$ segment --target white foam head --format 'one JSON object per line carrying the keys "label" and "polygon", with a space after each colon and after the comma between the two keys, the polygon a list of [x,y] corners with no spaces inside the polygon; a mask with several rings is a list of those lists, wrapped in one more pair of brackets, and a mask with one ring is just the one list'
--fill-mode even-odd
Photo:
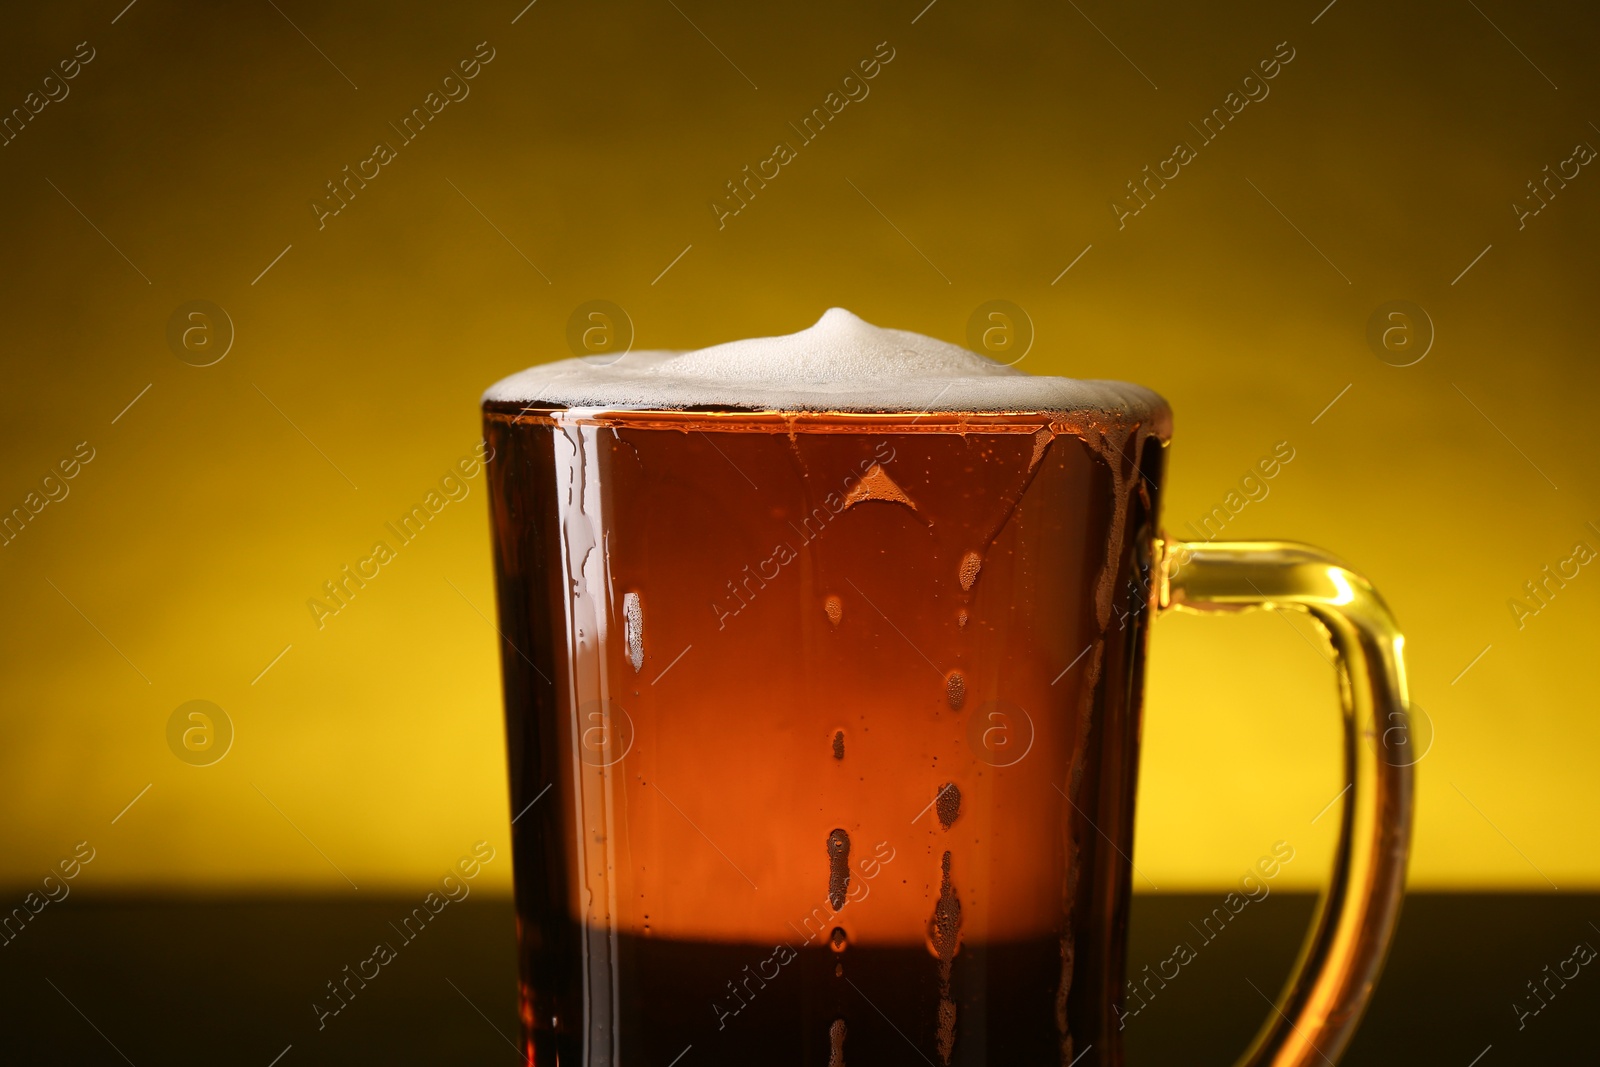
{"label": "white foam head", "polygon": [[610,364],[580,357],[534,367],[499,381],[484,393],[484,403],[547,404],[578,408],[662,410],[715,407],[755,410],[868,412],[1098,412],[1139,420],[1167,411],[1164,401],[1151,391],[1127,383],[1035,376],[954,345],[909,331],[875,327],[842,308],[832,308],[810,328],[788,335],[735,341],[686,352],[645,351],[628,353]]}

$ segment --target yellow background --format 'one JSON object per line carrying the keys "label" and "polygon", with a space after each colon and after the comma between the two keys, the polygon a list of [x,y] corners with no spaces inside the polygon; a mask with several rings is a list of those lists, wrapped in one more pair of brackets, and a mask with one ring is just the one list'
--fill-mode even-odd
{"label": "yellow background", "polygon": [[[972,309],[996,297],[1025,307],[1038,333],[1025,370],[1139,381],[1165,394],[1178,414],[1165,508],[1169,530],[1205,515],[1280,440],[1296,455],[1225,536],[1309,539],[1341,553],[1375,580],[1406,629],[1413,696],[1435,728],[1420,768],[1413,886],[1550,888],[1600,885],[1594,668],[1600,576],[1585,570],[1519,631],[1506,602],[1581,539],[1600,549],[1590,410],[1597,397],[1595,263],[1600,176],[1587,167],[1520,231],[1510,206],[1528,181],[1600,135],[1592,124],[1595,21],[1573,11],[1435,2],[1405,13],[1373,0],[1238,6],[936,4],[614,4],[454,5],[205,5],[110,1],[11,10],[0,47],[0,107],[10,110],[85,39],[97,56],[0,156],[0,307],[5,339],[0,506],[11,509],[83,440],[96,457],[1,555],[0,882],[33,884],[80,839],[98,848],[82,890],[327,891],[422,885],[482,838],[503,846],[508,820],[483,479],[319,632],[305,605],[476,444],[478,391],[513,369],[565,355],[568,314],[595,297],[628,309],[641,347],[686,347],[801,328],[836,304],[876,322],[962,342]],[[1154,627],[1137,852],[1141,889],[1223,885],[1282,838],[1299,850],[1283,878],[1311,886],[1326,868],[1334,817],[1311,821],[1339,790],[1332,677],[1306,637],[1272,614],[1229,620],[1169,617]],[[706,206],[884,40],[893,63],[724,230]],[[1269,88],[1120,231],[1107,204],[1285,40],[1296,52]],[[308,205],[484,40],[494,61],[323,230]],[[217,702],[237,728],[232,751],[214,767],[187,767],[166,748],[167,716],[191,698]],[[227,358],[206,369],[180,363],[164,339],[168,315],[191,298],[221,304],[237,330]],[[1395,298],[1422,304],[1438,333],[1425,360],[1404,369],[1381,363],[1365,341],[1368,315]]]}

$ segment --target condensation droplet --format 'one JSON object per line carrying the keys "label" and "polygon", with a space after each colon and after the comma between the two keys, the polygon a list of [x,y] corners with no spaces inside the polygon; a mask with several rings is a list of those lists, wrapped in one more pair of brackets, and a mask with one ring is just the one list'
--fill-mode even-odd
{"label": "condensation droplet", "polygon": [[825,598],[824,605],[825,612],[831,624],[837,628],[842,618],[842,599],[836,595],[830,595]]}
{"label": "condensation droplet", "polygon": [[946,694],[949,707],[953,710],[960,710],[966,700],[966,685],[964,677],[960,671],[951,671],[947,677],[947,689]]}
{"label": "condensation droplet", "polygon": [[845,745],[844,732],[840,730],[833,735],[832,744],[832,754],[834,759],[839,760],[843,760],[845,753]]}
{"label": "condensation droplet", "polygon": [[969,551],[962,558],[959,569],[959,581],[963,591],[970,591],[977,579],[983,563],[983,557],[977,551]]}
{"label": "condensation droplet", "polygon": [[843,953],[848,946],[848,939],[845,930],[841,927],[834,927],[830,936],[830,946],[833,951],[837,953]]}
{"label": "condensation droplet", "polygon": [[836,913],[845,905],[850,873],[849,859],[850,841],[848,832],[841,828],[836,828],[830,834],[827,841],[827,848],[829,860],[828,900]]}
{"label": "condensation droplet", "polygon": [[[845,1056],[844,1051],[847,1032],[847,1027],[844,1019],[838,1018],[831,1024],[829,1033],[830,1039],[830,1057],[828,1067],[845,1067]],[[836,974],[842,974],[842,968],[836,968]]]}
{"label": "condensation droplet", "polygon": [[961,792],[955,783],[951,782],[942,787],[937,796],[935,806],[937,816],[944,829],[948,830],[960,814]]}
{"label": "condensation droplet", "polygon": [[957,617],[958,627],[964,630],[968,622],[969,616],[967,610],[963,608],[958,610]]}
{"label": "condensation droplet", "polygon": [[629,661],[636,673],[641,671],[644,657],[642,603],[638,592],[628,592],[624,594],[623,605],[626,641]]}

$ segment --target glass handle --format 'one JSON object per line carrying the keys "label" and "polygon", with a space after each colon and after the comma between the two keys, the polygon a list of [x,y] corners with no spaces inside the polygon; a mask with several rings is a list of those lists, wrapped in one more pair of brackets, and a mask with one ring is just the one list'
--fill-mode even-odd
{"label": "glass handle", "polygon": [[1161,544],[1160,606],[1164,609],[1205,613],[1267,609],[1305,611],[1318,623],[1332,644],[1342,709],[1346,788],[1336,799],[1342,815],[1331,878],[1298,959],[1268,1019],[1238,1067],[1324,1067],[1339,1060],[1373,991],[1394,931],[1404,887],[1413,813],[1413,773],[1410,759],[1408,708],[1401,633],[1383,601],[1367,580],[1327,553],[1299,543],[1259,542]]}

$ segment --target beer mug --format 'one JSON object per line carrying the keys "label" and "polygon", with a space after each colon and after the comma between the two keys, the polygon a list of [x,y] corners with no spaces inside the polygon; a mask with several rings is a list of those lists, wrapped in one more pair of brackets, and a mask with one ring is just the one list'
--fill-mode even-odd
{"label": "beer mug", "polygon": [[1335,1062],[1351,1037],[1384,960],[1402,894],[1413,804],[1401,635],[1370,583],[1317,548],[1281,542],[1173,542],[1160,535],[1159,506],[1171,415],[1162,399],[1138,386],[1031,376],[918,334],[876,328],[836,308],[808,331],[682,353],[645,353],[540,366],[492,386],[484,399],[506,710],[523,1049],[527,1063],[630,1066],[903,1064],[1091,1067],[1119,1064],[1141,704],[1149,620],[1163,611],[1303,610],[1322,625],[1336,654],[1346,780],[1333,872],[1299,961],[1242,1064],[1284,1067]]}

